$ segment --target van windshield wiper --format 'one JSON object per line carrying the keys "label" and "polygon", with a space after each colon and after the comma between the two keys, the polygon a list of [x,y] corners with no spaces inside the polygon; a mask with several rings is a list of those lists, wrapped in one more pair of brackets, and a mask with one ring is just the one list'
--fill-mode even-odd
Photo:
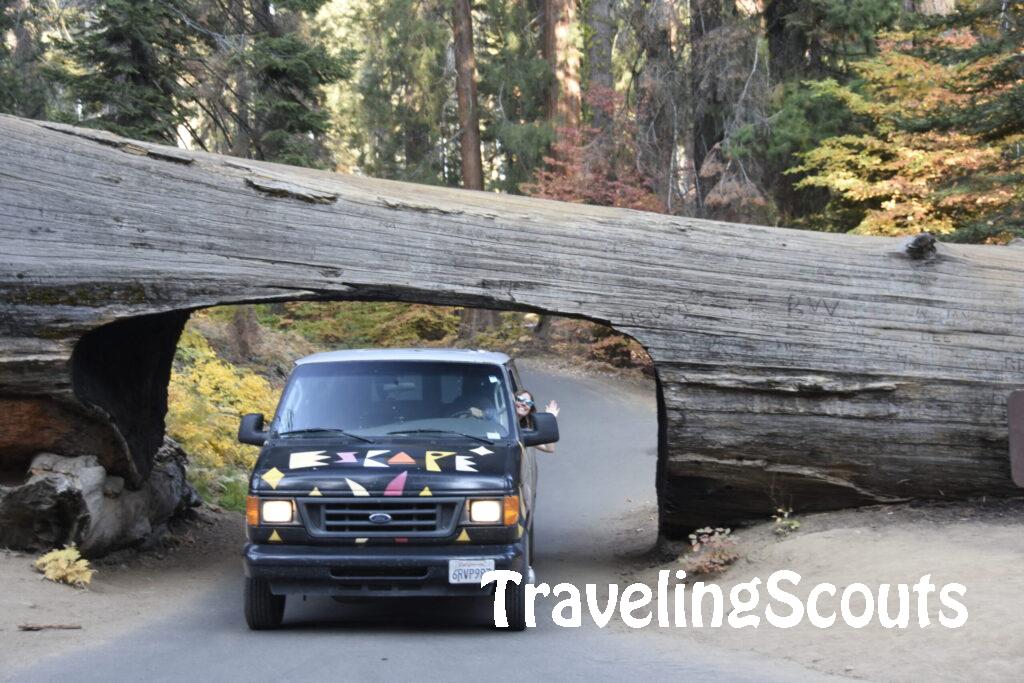
{"label": "van windshield wiper", "polygon": [[284,436],[315,433],[332,433],[339,434],[359,440],[366,443],[373,443],[372,440],[356,434],[351,433],[339,428],[324,428],[314,427],[295,430],[290,430],[282,432],[276,432],[277,436]]}
{"label": "van windshield wiper", "polygon": [[452,430],[440,429],[411,429],[407,430],[397,430],[386,433],[390,435],[424,433],[444,433],[456,435],[471,439],[481,443],[493,444],[494,441],[473,435]]}

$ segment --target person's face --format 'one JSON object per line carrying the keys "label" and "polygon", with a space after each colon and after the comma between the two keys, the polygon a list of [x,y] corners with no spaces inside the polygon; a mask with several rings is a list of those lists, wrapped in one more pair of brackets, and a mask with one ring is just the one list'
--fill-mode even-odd
{"label": "person's face", "polygon": [[530,413],[533,406],[534,405],[532,396],[528,393],[520,393],[515,396],[515,401],[514,403],[517,416],[524,417]]}

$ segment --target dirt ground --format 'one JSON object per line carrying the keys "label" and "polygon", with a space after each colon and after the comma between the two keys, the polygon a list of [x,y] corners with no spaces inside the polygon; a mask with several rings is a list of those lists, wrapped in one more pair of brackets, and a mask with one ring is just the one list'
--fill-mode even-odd
{"label": "dirt ground", "polygon": [[[241,515],[203,506],[194,520],[176,523],[160,547],[147,551],[123,551],[93,562],[96,572],[88,589],[78,589],[44,580],[33,568],[35,555],[0,549],[0,644],[0,679],[41,658],[79,648],[98,644],[179,608],[183,601],[195,599],[231,570],[240,571],[242,546],[244,542],[244,522]],[[25,624],[60,624],[81,626],[79,630],[20,631],[18,627]]]}
{"label": "dirt ground", "polygon": [[[770,523],[736,531],[742,557],[724,576],[702,579],[719,583],[725,590],[758,576],[764,581],[776,569],[790,569],[802,575],[800,586],[791,592],[805,599],[810,586],[827,581],[842,589],[854,581],[876,588],[880,583],[913,584],[928,573],[936,585],[957,581],[968,587],[962,601],[970,613],[966,625],[953,631],[937,624],[938,601],[931,599],[931,627],[916,627],[916,604],[912,593],[910,628],[886,630],[875,621],[859,630],[839,622],[832,628],[818,629],[805,620],[796,628],[781,630],[764,624],[763,612],[767,599],[762,589],[761,626],[756,629],[711,628],[651,629],[661,637],[694,639],[699,643],[785,658],[823,672],[876,681],[959,680],[1016,681],[1024,665],[1024,500],[994,503],[882,507],[798,517],[802,527],[785,539],[774,536]],[[40,658],[103,642],[181,607],[182,602],[199,599],[226,575],[238,571],[244,526],[240,514],[203,509],[198,520],[177,525],[164,547],[146,552],[124,552],[95,562],[96,574],[88,591],[44,581],[32,568],[33,555],[0,550],[0,680]],[[622,575],[621,585],[638,580],[655,587],[658,569],[679,569],[678,561],[647,562]],[[20,624],[78,624],[81,630],[19,631]],[[650,523],[650,510],[636,508],[639,525]],[[826,596],[820,610],[827,615],[839,602]]]}
{"label": "dirt ground", "polygon": [[[783,585],[805,602],[811,586],[825,581],[838,588],[836,598],[822,597],[820,612],[825,616],[838,608],[843,587],[855,582],[865,583],[877,597],[879,583],[914,585],[926,573],[937,586],[956,581],[968,589],[961,600],[968,610],[967,623],[955,630],[938,625],[939,605],[933,593],[929,602],[930,627],[918,628],[916,594],[910,593],[910,626],[905,629],[881,627],[876,616],[866,628],[854,629],[839,618],[833,628],[819,629],[805,618],[797,627],[782,630],[766,624],[763,613],[768,599],[762,583],[760,607],[754,612],[763,616],[759,628],[688,628],[675,630],[676,637],[691,638],[711,645],[781,657],[824,672],[876,681],[970,680],[1020,681],[1024,664],[1024,500],[989,503],[879,507],[799,517],[801,528],[784,539],[774,535],[771,523],[736,531],[742,558],[721,577],[697,579],[722,585],[728,602],[729,588],[758,576],[764,581],[777,569],[791,569],[802,576],[798,589]],[[678,561],[647,566],[636,579],[655,587],[658,569],[679,569]],[[895,585],[889,598],[890,614],[898,612]],[[864,603],[853,601],[852,611],[859,615]],[[775,603],[775,612],[788,614],[788,607]]]}

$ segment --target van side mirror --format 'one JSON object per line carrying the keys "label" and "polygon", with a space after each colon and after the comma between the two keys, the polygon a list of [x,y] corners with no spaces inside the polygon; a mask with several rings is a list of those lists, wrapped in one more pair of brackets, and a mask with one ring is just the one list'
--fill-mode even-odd
{"label": "van side mirror", "polygon": [[244,415],[241,418],[238,434],[238,441],[244,444],[263,446],[268,437],[268,433],[264,428],[264,416],[261,414],[253,413]]}
{"label": "van side mirror", "polygon": [[552,413],[538,412],[532,415],[534,426],[533,430],[522,430],[522,439],[525,446],[535,446],[543,444],[558,442],[559,438],[559,431],[556,417]]}

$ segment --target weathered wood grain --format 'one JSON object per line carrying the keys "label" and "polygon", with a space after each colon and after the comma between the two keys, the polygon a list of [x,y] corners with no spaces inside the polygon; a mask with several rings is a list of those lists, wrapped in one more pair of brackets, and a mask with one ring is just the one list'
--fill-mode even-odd
{"label": "weathered wood grain", "polygon": [[[368,179],[171,149],[67,127],[2,117],[0,121],[0,400],[10,407],[0,413],[0,469],[16,470],[37,449],[75,450],[75,440],[137,485],[145,476],[160,436],[170,355],[187,311],[218,304],[297,299],[381,299],[541,311],[602,321],[642,342],[656,363],[662,400],[658,490],[664,531],[672,534],[694,524],[764,516],[781,504],[800,511],[921,497],[1014,493],[1007,455],[1007,395],[1024,384],[1024,252],[1017,248],[936,244],[926,236],[910,241],[756,227]],[[15,430],[13,421],[31,418],[46,428]]]}

